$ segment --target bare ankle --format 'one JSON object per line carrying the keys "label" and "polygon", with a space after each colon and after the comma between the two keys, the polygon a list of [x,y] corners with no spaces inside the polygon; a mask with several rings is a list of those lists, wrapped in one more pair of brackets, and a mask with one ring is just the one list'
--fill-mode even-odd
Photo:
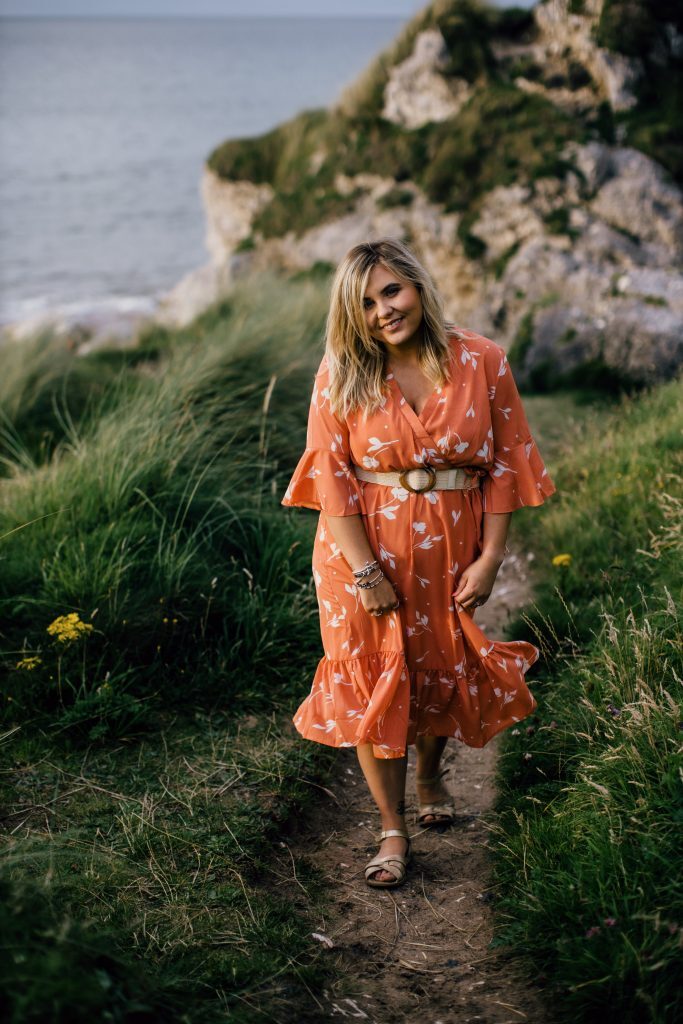
{"label": "bare ankle", "polygon": [[406,822],[404,813],[397,813],[395,808],[385,809],[380,811],[380,829],[383,832],[396,830],[406,832]]}

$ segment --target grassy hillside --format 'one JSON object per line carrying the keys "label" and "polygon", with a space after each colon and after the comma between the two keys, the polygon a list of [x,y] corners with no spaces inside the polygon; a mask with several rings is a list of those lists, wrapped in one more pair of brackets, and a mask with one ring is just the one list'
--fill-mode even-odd
{"label": "grassy hillside", "polygon": [[315,880],[302,868],[295,883],[286,843],[288,825],[315,795],[328,758],[323,748],[296,741],[287,719],[310,683],[311,666],[319,656],[319,628],[310,572],[311,517],[284,516],[278,501],[305,440],[305,411],[319,348],[326,298],[321,284],[264,275],[184,332],[150,332],[134,352],[76,357],[47,338],[9,350],[3,378],[3,477],[0,482],[1,797],[5,808],[0,869],[2,956],[0,1000],[7,1021],[177,1021],[253,1020],[319,979],[307,921],[293,909],[305,883],[308,900],[315,900]]}
{"label": "grassy hillside", "polygon": [[683,531],[681,382],[672,383],[639,398],[624,399],[600,430],[586,430],[554,472],[560,495],[541,515],[538,556],[543,568],[534,604],[515,632],[537,640],[545,654],[545,673],[533,683],[540,707],[534,717],[507,735],[501,766],[497,868],[501,928],[498,939],[527,955],[555,996],[566,1021],[664,1024],[681,1018],[679,976],[683,912],[680,849],[683,803],[680,708],[683,660],[681,564]]}
{"label": "grassy hillside", "polygon": [[[192,332],[148,335],[142,346],[148,357],[118,370],[102,365],[102,357],[74,358],[56,383],[48,346],[41,364],[28,363],[24,404],[5,404],[5,479],[0,492],[0,610],[3,663],[9,672],[4,692],[5,710],[18,720],[44,712],[62,728],[90,729],[92,738],[106,730],[130,730],[130,718],[191,699],[223,706],[238,700],[246,710],[268,704],[270,691],[259,679],[277,681],[279,694],[289,698],[307,674],[293,654],[311,652],[318,636],[311,625],[315,597],[302,584],[309,555],[303,542],[311,523],[281,517],[278,488],[304,440],[305,426],[297,409],[309,388],[324,316],[324,296],[320,285],[263,277],[217,314],[203,318]],[[47,629],[61,617],[75,613],[86,626],[72,643]],[[99,380],[93,401],[81,401],[90,379]]]}
{"label": "grassy hillside", "polygon": [[290,1000],[305,998],[309,986],[319,986],[325,974],[306,917],[298,912],[302,891],[315,914],[321,890],[319,878],[301,864],[294,879],[286,840],[291,824],[316,797],[326,761],[322,748],[302,744],[267,718],[243,721],[197,712],[183,723],[166,714],[157,720],[157,731],[140,742],[123,736],[116,745],[73,749],[35,733],[3,735],[4,764],[0,792],[5,812],[0,863],[0,1006],[3,1020],[15,1024],[90,1024],[94,1021],[213,1024],[227,1019],[245,1024],[258,1019],[282,1019]]}

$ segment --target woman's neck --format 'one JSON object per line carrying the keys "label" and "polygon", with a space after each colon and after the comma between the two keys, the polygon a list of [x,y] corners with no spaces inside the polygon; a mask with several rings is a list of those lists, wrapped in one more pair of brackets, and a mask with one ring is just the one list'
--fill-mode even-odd
{"label": "woman's neck", "polygon": [[420,339],[416,337],[408,340],[399,346],[385,346],[385,367],[390,368],[393,366],[402,368],[415,367],[419,366],[419,353]]}

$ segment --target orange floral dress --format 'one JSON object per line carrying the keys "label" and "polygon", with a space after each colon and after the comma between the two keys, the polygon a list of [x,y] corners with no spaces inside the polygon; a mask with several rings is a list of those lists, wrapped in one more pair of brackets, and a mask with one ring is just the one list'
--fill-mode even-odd
{"label": "orange floral dress", "polygon": [[[523,678],[540,653],[530,642],[491,642],[465,611],[457,611],[452,597],[462,573],[481,553],[483,512],[502,513],[540,504],[555,491],[531,433],[504,350],[493,341],[468,329],[451,335],[452,375],[446,385],[434,389],[419,417],[404,398],[392,374],[386,375],[387,395],[382,407],[366,418],[356,412],[342,420],[329,409],[329,371],[324,357],[315,378],[308,422],[307,443],[281,503],[321,511],[311,560],[318,601],[324,656],[317,666],[311,690],[294,715],[294,724],[303,737],[337,747],[371,743],[375,757],[399,758],[418,735],[452,736],[470,746],[481,747],[497,733],[530,714],[537,705]],[[360,514],[372,549],[399,596],[400,608],[376,618],[364,610],[351,569],[334,540],[325,517]],[[412,493],[403,488],[358,481],[351,464],[382,472],[427,464],[437,468],[460,467],[481,477],[477,488]]]}

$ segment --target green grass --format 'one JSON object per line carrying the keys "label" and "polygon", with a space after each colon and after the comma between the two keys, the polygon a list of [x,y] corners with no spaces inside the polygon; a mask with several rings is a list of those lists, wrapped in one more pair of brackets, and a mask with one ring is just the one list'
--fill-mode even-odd
{"label": "green grass", "polygon": [[[309,570],[314,516],[284,516],[278,502],[305,441],[306,407],[321,350],[329,267],[310,274],[255,277],[185,330],[147,329],[137,349],[81,357],[49,336],[12,350],[1,386],[4,478],[0,482],[0,710],[2,717],[0,788],[6,811],[0,860],[3,1019],[11,1021],[244,1021],[287,1018],[291,1001],[302,1003],[324,974],[307,921],[317,905],[317,878],[303,865],[292,868],[287,832],[315,793],[329,762],[325,748],[299,742],[288,719],[310,685],[311,667],[320,656],[317,609]],[[75,612],[83,633],[61,640],[47,630],[53,620]]]}
{"label": "green grass", "polygon": [[315,797],[329,756],[317,745],[303,744],[265,718],[239,723],[198,712],[184,723],[163,716],[154,737],[139,743],[125,741],[112,749],[69,752],[20,731],[4,741],[14,766],[3,773],[0,789],[10,824],[2,841],[0,975],[4,1021],[12,1022],[169,1021],[217,1022],[224,1020],[287,1019],[290,1001],[308,999],[308,988],[319,986],[325,970],[302,909],[313,915],[319,902],[320,880],[304,863],[294,869],[287,845],[292,822]]}
{"label": "green grass", "polygon": [[[288,282],[266,274],[242,290],[230,307],[183,333],[151,332],[143,342],[158,355],[142,375],[139,362],[115,374],[98,402],[69,409],[67,393],[64,416],[54,417],[65,433],[49,450],[22,434],[25,413],[11,428],[5,465],[8,475],[0,490],[0,605],[3,714],[12,722],[46,715],[51,729],[73,728],[96,740],[106,729],[129,731],[134,708],[139,724],[157,708],[200,696],[206,704],[232,702],[249,711],[270,702],[269,679],[283,699],[298,691],[309,671],[293,654],[312,655],[319,642],[308,561],[309,519],[282,516],[278,502],[306,435],[301,411],[318,357],[326,297],[322,281],[311,278]],[[50,637],[46,629],[57,616],[75,612],[94,628],[86,638],[66,644]],[[98,371],[88,356],[81,367],[73,356],[67,379],[86,379]],[[32,670],[14,667],[27,656],[42,659]]]}
{"label": "green grass", "polygon": [[[495,839],[500,925],[497,940],[530,958],[565,1020],[665,1024],[681,1017],[679,970],[683,893],[679,842],[683,810],[680,746],[680,687],[683,671],[680,564],[683,552],[681,474],[681,383],[675,382],[637,398],[622,399],[610,414],[572,434],[554,474],[560,494],[541,512],[535,541],[540,580],[534,604],[512,632],[540,644],[545,669],[533,685],[540,707],[532,718],[506,736],[500,771],[499,823]],[[551,566],[552,555],[571,554],[570,566]]]}
{"label": "green grass", "polygon": [[[478,87],[455,119],[409,131],[380,118],[318,111],[304,112],[259,139],[229,140],[209,155],[208,164],[219,176],[232,180],[269,181],[276,193],[254,220],[253,232],[267,238],[292,230],[299,235],[323,221],[336,218],[352,210],[362,189],[342,196],[333,185],[339,171],[351,176],[371,172],[398,181],[412,179],[432,202],[443,204],[448,211],[467,211],[471,220],[476,220],[478,204],[489,190],[499,185],[533,181],[547,175],[562,175],[568,166],[559,155],[566,141],[583,137],[581,127],[542,97],[531,95],[506,82],[494,82]],[[313,160],[316,153],[324,153],[322,164]],[[270,158],[273,150],[278,154],[276,162]]]}

